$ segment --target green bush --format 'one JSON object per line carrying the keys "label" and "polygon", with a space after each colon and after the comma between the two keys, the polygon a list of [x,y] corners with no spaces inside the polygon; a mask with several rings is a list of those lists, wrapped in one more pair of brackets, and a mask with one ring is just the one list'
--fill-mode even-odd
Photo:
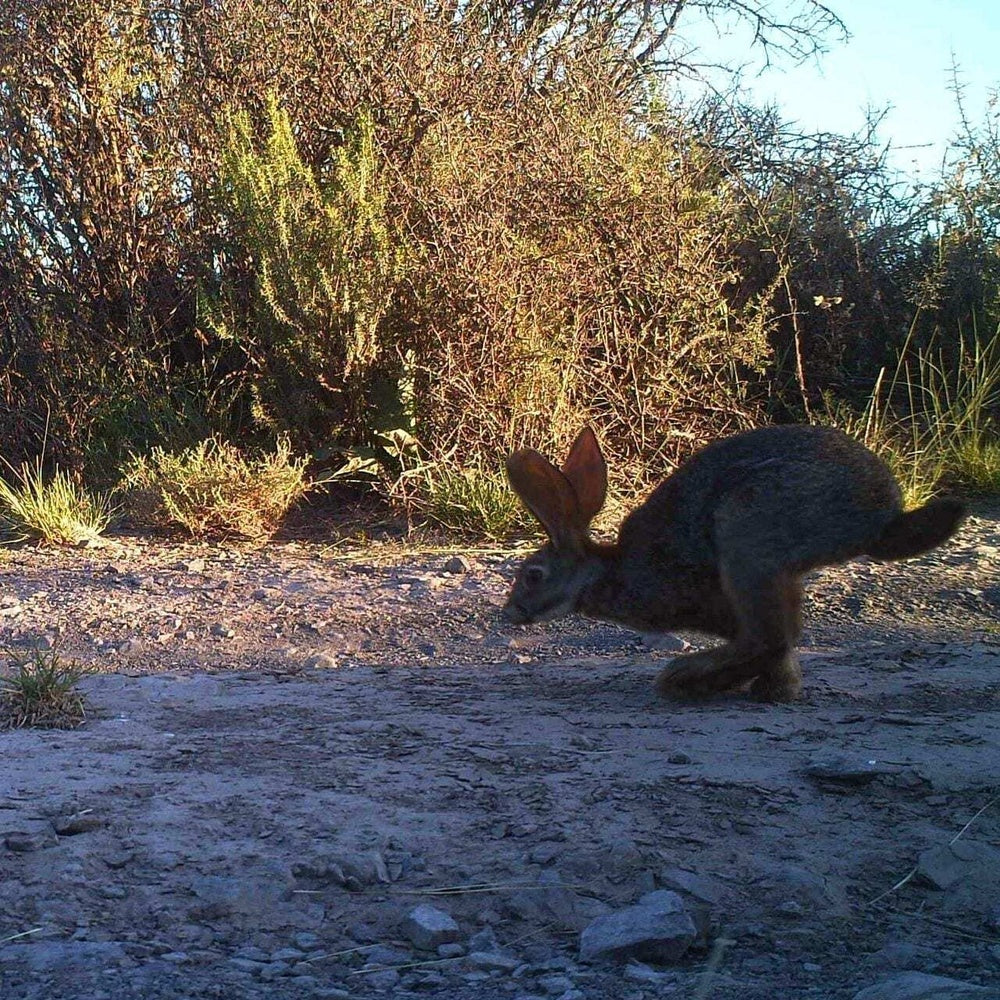
{"label": "green bush", "polygon": [[236,447],[217,438],[210,438],[179,453],[171,453],[156,447],[146,456],[135,456],[125,471],[121,487],[125,495],[127,510],[137,521],[159,529],[182,528],[194,537],[262,539],[273,534],[290,507],[309,490],[305,475],[306,460],[293,457],[288,442],[282,438],[273,452],[256,457],[247,457]]}

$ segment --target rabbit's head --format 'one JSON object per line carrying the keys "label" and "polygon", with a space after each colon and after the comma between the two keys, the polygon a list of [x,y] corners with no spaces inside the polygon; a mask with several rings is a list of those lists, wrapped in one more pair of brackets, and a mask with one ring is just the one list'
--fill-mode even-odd
{"label": "rabbit's head", "polygon": [[522,501],[542,525],[549,537],[549,542],[526,559],[518,569],[515,581],[503,611],[503,617],[511,623],[526,623],[555,618],[576,609],[581,593],[602,573],[602,561],[594,544],[589,537],[589,523],[603,505],[607,488],[606,464],[593,431],[586,426],[577,437],[561,470],[535,450],[525,449],[510,455],[506,464],[511,485]]}

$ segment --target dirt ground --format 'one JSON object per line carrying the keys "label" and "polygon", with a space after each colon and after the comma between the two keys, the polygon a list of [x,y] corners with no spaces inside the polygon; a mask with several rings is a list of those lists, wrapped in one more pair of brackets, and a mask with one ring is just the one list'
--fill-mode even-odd
{"label": "dirt ground", "polygon": [[[510,553],[414,553],[382,546],[351,553],[318,539],[287,539],[256,549],[120,537],[103,548],[68,551],[21,548],[0,561],[0,643],[15,651],[47,645],[98,669],[82,683],[92,711],[80,730],[0,732],[0,998],[9,999],[429,997],[453,1000],[708,998],[1000,997],[1000,535],[995,512],[980,511],[947,548],[902,565],[857,563],[818,574],[811,584],[803,658],[806,693],[796,705],[762,705],[736,695],[694,705],[664,702],[650,688],[657,668],[696,635],[649,645],[635,634],[580,619],[515,629],[497,620],[515,559]],[[580,930],[657,889],[677,890],[698,931],[694,942],[673,962],[580,959]],[[457,924],[440,947],[422,948],[404,918],[421,903],[446,912]],[[861,993],[877,984],[918,982],[915,972],[979,985],[982,991]]]}

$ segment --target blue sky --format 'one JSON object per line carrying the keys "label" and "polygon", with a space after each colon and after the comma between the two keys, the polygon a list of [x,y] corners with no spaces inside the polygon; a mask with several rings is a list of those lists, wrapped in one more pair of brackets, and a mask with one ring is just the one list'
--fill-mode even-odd
{"label": "blue sky", "polygon": [[[929,178],[939,169],[948,138],[956,131],[958,120],[954,98],[950,91],[953,56],[966,88],[966,109],[974,122],[985,116],[988,89],[1000,86],[1000,0],[828,0],[829,6],[843,19],[852,37],[845,44],[830,38],[830,52],[796,67],[786,61],[756,76],[749,67],[744,80],[759,100],[779,104],[786,118],[798,121],[807,130],[854,132],[864,125],[866,108],[891,108],[878,135],[894,147],[893,164],[909,172]],[[740,61],[746,58],[746,38],[739,33],[717,40],[714,31],[695,31],[688,35],[697,38],[707,57],[720,53],[723,58]],[[769,5],[779,11],[780,2]]]}

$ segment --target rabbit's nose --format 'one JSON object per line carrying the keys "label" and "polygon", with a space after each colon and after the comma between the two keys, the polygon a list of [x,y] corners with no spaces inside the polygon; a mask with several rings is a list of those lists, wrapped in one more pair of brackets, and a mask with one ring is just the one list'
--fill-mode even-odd
{"label": "rabbit's nose", "polygon": [[510,624],[521,624],[527,621],[528,617],[523,610],[519,606],[512,602],[508,602],[500,611],[500,616],[503,621]]}

